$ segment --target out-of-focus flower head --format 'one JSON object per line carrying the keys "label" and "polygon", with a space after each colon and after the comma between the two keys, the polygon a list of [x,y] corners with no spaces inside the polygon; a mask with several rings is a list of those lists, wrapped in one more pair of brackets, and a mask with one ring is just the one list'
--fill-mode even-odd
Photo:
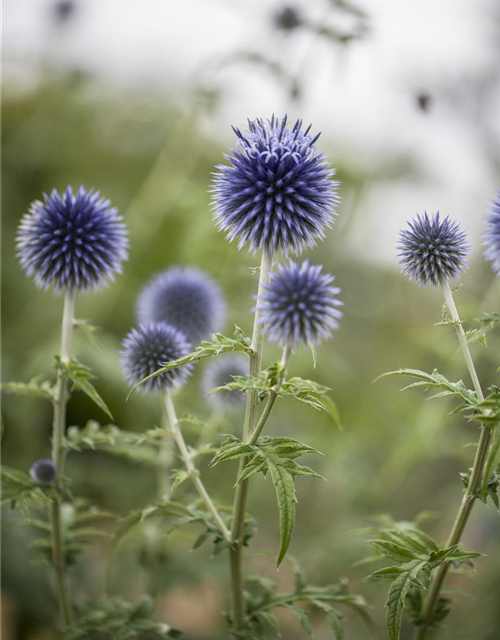
{"label": "out-of-focus flower head", "polygon": [[[142,324],[137,328],[132,329],[122,342],[122,348],[120,354],[120,363],[124,377],[131,386],[135,386],[145,378],[158,370],[166,363],[183,357],[189,353],[191,346],[182,332],[171,325],[161,322],[150,322]],[[158,393],[170,390],[183,384],[187,379],[192,370],[192,365],[188,364],[162,373],[142,384],[138,389],[144,393]]]}
{"label": "out-of-focus flower head", "polygon": [[139,295],[137,306],[137,318],[140,323],[151,322],[165,322],[178,328],[182,331],[193,345],[199,344],[202,340],[209,339],[214,332],[221,331],[225,323],[226,311],[226,304],[220,288],[210,277],[199,269],[179,267],[172,267],[156,275],[146,286]]}
{"label": "out-of-focus flower head", "polygon": [[207,401],[211,403],[214,407],[231,410],[240,407],[246,403],[246,394],[240,390],[228,390],[220,391],[211,395],[207,395],[211,390],[229,383],[233,382],[234,376],[240,376],[244,377],[248,375],[249,370],[247,358],[243,356],[233,355],[225,357],[223,356],[215,359],[206,367],[202,380],[202,386],[203,392],[207,397]]}
{"label": "out-of-focus flower head", "polygon": [[486,259],[492,262],[492,268],[497,275],[500,275],[500,188],[497,192],[497,198],[492,201],[490,211],[486,218],[487,229],[484,235],[486,248],[485,253]]}
{"label": "out-of-focus flower head", "polygon": [[57,475],[57,469],[54,463],[49,459],[42,459],[34,462],[30,470],[30,474],[35,482],[41,485],[50,485],[55,479]]}

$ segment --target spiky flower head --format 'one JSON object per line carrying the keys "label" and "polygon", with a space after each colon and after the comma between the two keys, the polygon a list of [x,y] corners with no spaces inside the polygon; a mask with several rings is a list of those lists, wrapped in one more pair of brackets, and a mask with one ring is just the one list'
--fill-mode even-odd
{"label": "spiky flower head", "polygon": [[490,211],[486,218],[487,230],[484,235],[486,248],[485,253],[486,259],[491,261],[494,272],[498,275],[500,275],[500,188],[497,192],[497,198],[492,200]]}
{"label": "spiky flower head", "polygon": [[139,322],[165,322],[179,328],[193,345],[197,345],[203,340],[210,338],[211,334],[222,329],[225,322],[226,312],[226,304],[220,288],[207,274],[197,268],[172,267],[156,275],[146,286],[139,295],[137,306],[137,317]]}
{"label": "spiky flower head", "polygon": [[328,274],[322,274],[322,265],[312,265],[306,260],[300,265],[292,261],[286,265],[280,265],[268,283],[264,284],[264,293],[257,297],[258,303],[256,309],[260,314],[260,323],[271,341],[276,342],[282,346],[292,346],[297,347],[300,341],[314,345],[324,338],[331,337],[331,330],[338,328],[338,320],[342,315],[338,307],[344,304],[336,297],[340,292],[340,288],[331,285],[335,278]]}
{"label": "spiky flower head", "polygon": [[[148,376],[154,373],[166,363],[183,357],[190,352],[190,344],[183,333],[173,326],[162,322],[141,323],[138,328],[132,329],[122,342],[120,363],[124,377],[132,387]],[[159,393],[177,387],[185,382],[192,370],[192,365],[189,364],[164,372],[141,385],[138,389],[144,393]]]}
{"label": "spiky flower head", "polygon": [[403,273],[418,284],[423,285],[430,283],[435,286],[450,279],[455,279],[467,266],[468,245],[466,235],[461,229],[460,225],[448,217],[441,219],[439,212],[430,217],[425,213],[422,215],[418,214],[413,220],[408,223],[408,227],[400,232],[399,251],[399,261],[403,268]]}
{"label": "spiky flower head", "polygon": [[57,475],[57,469],[54,463],[49,459],[42,459],[34,462],[30,470],[30,474],[35,482],[41,485],[50,485],[55,479]]}
{"label": "spiky flower head", "polygon": [[298,120],[292,128],[288,128],[286,115],[281,121],[274,116],[268,120],[259,119],[248,122],[248,129],[243,132],[233,127],[238,138],[235,148],[225,157],[231,165],[219,165],[213,182],[212,199],[215,220],[219,229],[225,232],[229,241],[237,240],[239,249],[248,244],[252,253],[262,248],[273,254],[278,251],[300,253],[304,248],[313,246],[318,238],[324,238],[326,228],[332,225],[336,205],[339,199],[337,193],[338,183],[330,178],[334,173],[325,161],[323,155],[317,152],[315,144],[319,134],[314,137],[309,135],[310,127],[302,131],[302,121]]}
{"label": "spiky flower head", "polygon": [[74,194],[69,185],[62,196],[54,189],[49,197],[44,193],[44,201],[33,202],[28,213],[23,216],[17,234],[17,253],[22,267],[28,276],[33,276],[37,285],[46,289],[53,284],[55,291],[94,289],[98,286],[114,279],[114,274],[122,271],[122,262],[128,258],[128,234],[120,216],[110,203],[94,190],[87,191],[82,187]]}
{"label": "spiky flower head", "polygon": [[248,362],[245,356],[231,355],[224,357],[224,356],[214,359],[206,368],[202,380],[202,386],[203,392],[209,402],[215,407],[228,410],[235,409],[245,404],[246,400],[246,394],[240,390],[228,390],[220,391],[211,395],[206,395],[213,389],[225,385],[234,381],[234,376],[247,376],[249,371]]}

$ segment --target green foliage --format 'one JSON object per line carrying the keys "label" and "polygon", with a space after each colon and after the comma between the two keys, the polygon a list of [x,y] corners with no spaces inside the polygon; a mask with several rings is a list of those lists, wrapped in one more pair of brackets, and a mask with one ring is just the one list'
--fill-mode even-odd
{"label": "green foliage", "polygon": [[31,518],[31,509],[42,509],[48,505],[54,500],[58,500],[67,495],[67,490],[63,490],[58,486],[42,486],[38,484],[32,479],[30,475],[22,471],[8,467],[2,465],[1,474],[2,504],[9,503],[11,508],[19,510],[29,521]]}
{"label": "green foliage", "polygon": [[92,637],[108,637],[114,640],[133,640],[152,633],[157,639],[178,638],[183,634],[167,625],[153,620],[154,604],[153,600],[146,596],[137,603],[132,604],[117,598],[110,598],[88,605],[85,611],[81,613],[75,621],[64,630],[63,640],[87,640]]}
{"label": "green foliage", "polygon": [[[316,409],[328,412],[336,425],[340,427],[340,420],[338,410],[335,403],[328,394],[331,390],[330,388],[310,380],[305,380],[299,377],[294,377],[284,381],[278,391],[278,397],[284,397],[293,398]],[[233,381],[211,390],[208,395],[222,391],[233,391],[238,390],[244,392],[250,390],[257,390],[261,400],[264,400],[275,386],[282,371],[281,366],[276,363],[261,372],[260,377],[246,376],[233,376]]]}
{"label": "green foliage", "polygon": [[402,390],[418,387],[443,389],[431,397],[433,398],[454,397],[459,399],[460,403],[452,413],[456,413],[467,410],[475,409],[478,404],[477,396],[475,392],[467,388],[461,380],[455,383],[451,382],[436,370],[429,374],[419,370],[407,368],[382,374],[375,381],[386,377],[397,376],[408,376],[419,380],[407,386]]}
{"label": "green foliage", "polygon": [[307,577],[295,560],[291,560],[292,567],[294,572],[294,590],[289,593],[279,593],[274,582],[266,578],[251,575],[247,582],[247,612],[243,637],[249,640],[261,640],[267,628],[271,627],[279,636],[278,622],[271,610],[282,607],[288,610],[298,618],[304,630],[309,636],[313,636],[311,617],[314,612],[319,612],[325,615],[336,640],[345,640],[345,634],[342,615],[335,605],[344,605],[355,610],[367,624],[371,632],[374,633],[374,625],[372,621],[370,608],[361,596],[350,593],[348,582],[343,581],[338,584],[321,587],[308,584]]}
{"label": "green foliage", "polygon": [[[131,512],[122,518],[118,529],[115,534],[115,539],[117,544],[136,527],[151,519],[165,520],[167,525],[164,529],[166,536],[184,525],[197,524],[202,525],[203,529],[194,542],[193,549],[197,548],[206,542],[212,542],[214,546],[213,550],[214,556],[229,548],[230,544],[222,535],[220,529],[210,513],[202,508],[199,501],[187,505],[169,500],[169,501],[152,504],[142,509]],[[255,523],[250,517],[246,517],[243,538],[243,543],[246,547],[250,539],[255,534]],[[219,512],[228,526],[230,526],[232,510],[224,508],[218,508]]]}
{"label": "green foliage", "polygon": [[129,394],[129,396],[140,386],[145,382],[159,375],[168,371],[190,363],[195,363],[203,359],[209,358],[226,353],[235,351],[250,354],[252,353],[250,338],[246,337],[241,329],[237,325],[232,338],[227,337],[219,333],[214,334],[211,341],[202,341],[200,345],[192,352],[182,358],[165,363],[162,367],[152,374],[146,377],[133,387]]}
{"label": "green foliage", "polygon": [[31,379],[28,383],[16,382],[10,382],[0,385],[0,388],[7,393],[15,395],[27,396],[45,398],[53,401],[55,398],[55,389],[53,384],[46,380],[42,380],[39,376]]}
{"label": "green foliage", "polygon": [[89,342],[100,350],[103,350],[102,346],[100,342],[97,338],[95,334],[99,331],[99,328],[92,324],[86,319],[79,319],[75,318],[73,321],[73,326],[78,330],[86,337]]}
{"label": "green foliage", "polygon": [[[96,537],[106,537],[112,535],[103,528],[96,526],[104,521],[111,521],[115,518],[111,513],[99,509],[84,499],[79,498],[71,502],[61,502],[60,510],[62,547],[65,565],[69,567],[75,565],[80,555]],[[40,531],[40,536],[32,542],[32,546],[41,551],[44,562],[49,565],[52,563],[52,530],[50,522],[45,519],[45,515],[43,514],[38,518],[31,518],[29,523]]]}
{"label": "green foliage", "polygon": [[[408,616],[412,624],[417,627],[422,625],[421,616],[423,601],[423,595],[426,593],[421,589],[414,589],[409,592],[406,600]],[[435,628],[439,627],[451,611],[451,600],[443,595],[437,599],[433,614],[432,622],[430,626]]]}
{"label": "green foliage", "polygon": [[88,543],[90,538],[107,534],[93,525],[95,521],[112,518],[112,514],[98,509],[91,505],[86,500],[80,499],[73,500],[71,495],[65,484],[64,479],[59,478],[57,484],[53,486],[39,486],[27,473],[6,467],[2,467],[1,471],[2,481],[2,503],[8,503],[22,514],[28,524],[40,531],[40,536],[32,542],[32,546],[40,550],[44,561],[50,564],[51,560],[52,544],[51,524],[47,517],[49,507],[56,501],[60,506],[62,542],[65,563],[69,566],[75,563],[78,555]]}
{"label": "green foliage", "polygon": [[[157,446],[143,445],[146,439],[143,434],[123,430],[112,424],[101,426],[97,421],[91,420],[82,428],[75,426],[69,428],[63,441],[63,446],[67,451],[100,450],[115,456],[121,457],[131,461],[152,466],[156,466],[158,462],[158,453]],[[160,430],[161,434],[165,435],[165,430]],[[139,447],[139,443],[144,446]]]}
{"label": "green foliage", "polygon": [[[386,604],[386,620],[390,640],[399,640],[403,613],[407,599],[414,605],[416,597],[412,591],[425,590],[432,571],[442,564],[453,563],[455,567],[463,563],[473,567],[472,560],[482,554],[462,550],[458,544],[441,549],[434,540],[413,523],[407,522],[395,522],[385,519],[387,526],[374,530],[378,537],[369,541],[376,551],[375,560],[388,560],[394,564],[373,572],[369,577],[373,579],[386,580],[391,583]],[[435,626],[441,622],[449,609],[442,604],[436,611],[429,626]],[[420,622],[413,607],[411,616],[415,625]]]}
{"label": "green foliage", "polygon": [[102,426],[96,421],[91,420],[82,428],[73,426],[68,429],[63,444],[64,448],[75,451],[81,451],[85,449],[95,450],[101,448],[107,449],[109,447],[115,448],[125,445],[130,445],[135,443],[138,435],[131,432],[122,431],[120,428],[113,424]]}
{"label": "green foliage", "polygon": [[467,332],[467,339],[469,343],[480,342],[483,346],[487,346],[486,339],[486,334],[491,331],[492,331],[500,326],[500,313],[485,313],[482,317],[477,319],[480,326]]}
{"label": "green foliage", "polygon": [[261,437],[255,445],[246,444],[231,434],[222,444],[212,462],[215,465],[245,457],[245,465],[238,479],[237,484],[246,481],[254,475],[261,472],[265,475],[269,471],[276,493],[279,511],[281,542],[277,562],[278,566],[283,559],[290,543],[295,521],[295,506],[296,498],[294,482],[294,476],[310,476],[318,478],[323,477],[306,466],[299,465],[295,460],[304,454],[319,453],[318,451],[291,438],[281,437]]}
{"label": "green foliage", "polygon": [[72,357],[68,362],[64,362],[56,355],[56,369],[61,372],[64,377],[68,379],[73,383],[73,387],[83,392],[105,413],[112,419],[113,418],[107,406],[104,401],[100,396],[91,382],[95,377],[89,368]]}

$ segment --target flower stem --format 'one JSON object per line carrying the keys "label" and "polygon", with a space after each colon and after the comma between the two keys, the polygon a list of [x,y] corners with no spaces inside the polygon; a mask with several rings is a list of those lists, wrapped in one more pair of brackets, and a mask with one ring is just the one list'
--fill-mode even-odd
{"label": "flower stem", "polygon": [[265,407],[257,424],[251,436],[248,441],[248,444],[253,445],[257,442],[278,397],[284,378],[291,353],[291,346],[286,346],[283,350],[282,357],[280,363],[280,370],[276,384],[271,390]]}
{"label": "flower stem", "polygon": [[[234,633],[240,633],[244,624],[245,612],[242,563],[244,526],[245,520],[245,512],[248,489],[248,483],[244,482],[236,486],[233,508],[233,517],[231,531],[231,538],[233,545],[229,551],[230,557],[232,604],[232,625]],[[249,371],[249,375],[258,378],[261,370],[263,343],[263,337],[260,323],[259,311],[255,311],[254,320]],[[243,440],[248,441],[254,431],[257,417],[259,397],[258,390],[252,389],[248,391],[243,429]],[[263,295],[264,285],[268,279],[272,264],[272,255],[264,249],[262,256],[259,278],[258,295]],[[244,458],[240,461],[238,477],[246,464],[248,459]]]}
{"label": "flower stem", "polygon": [[[170,434],[166,433],[159,439],[157,462],[157,495],[160,500],[168,500],[171,492],[171,484],[169,474],[172,458],[172,454]],[[165,408],[163,408],[162,415],[162,426],[166,432],[168,428],[168,420]]]}
{"label": "flower stem", "polygon": [[[54,499],[51,506],[52,542],[52,560],[56,576],[57,589],[60,608],[65,624],[69,624],[72,619],[72,608],[69,594],[63,548],[63,537],[61,521],[61,505],[59,499]],[[56,392],[54,403],[54,408],[52,442],[52,460],[60,477],[64,471],[63,438],[66,423],[67,381],[63,373],[59,372],[57,377]],[[74,320],[75,292],[68,290],[65,295],[61,333],[60,358],[62,363],[68,363],[70,358],[70,346]]]}
{"label": "flower stem", "polygon": [[[468,486],[465,492],[456,518],[446,544],[447,547],[459,544],[469,518],[480,487],[491,439],[491,428],[483,424],[480,431],[480,436]],[[479,402],[484,401],[484,396],[470,352],[460,317],[454,301],[452,292],[448,282],[443,282],[442,287],[446,303],[456,330],[460,346],[464,356]],[[432,580],[426,597],[424,601],[421,616],[421,626],[415,631],[414,640],[424,640],[430,625],[438,598],[449,567],[449,563],[439,566]]]}
{"label": "flower stem", "polygon": [[231,543],[231,533],[227,527],[209,495],[199,475],[199,473],[193,462],[181,431],[171,394],[167,391],[164,396],[165,408],[171,429],[182,459],[187,470],[201,498],[216,522],[222,534],[227,541]]}

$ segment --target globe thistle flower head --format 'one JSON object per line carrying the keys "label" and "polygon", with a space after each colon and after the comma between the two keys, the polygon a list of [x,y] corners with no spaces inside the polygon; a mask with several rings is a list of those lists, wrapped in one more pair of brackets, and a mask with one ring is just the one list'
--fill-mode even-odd
{"label": "globe thistle flower head", "polygon": [[[131,386],[135,386],[145,378],[154,373],[166,363],[183,357],[190,352],[190,344],[183,333],[171,325],[161,322],[141,323],[138,328],[132,329],[122,342],[122,348],[120,354],[120,363],[124,377]],[[138,389],[144,393],[158,393],[166,391],[183,384],[187,379],[192,370],[192,365],[188,364],[160,374],[144,383]]]}
{"label": "globe thistle flower head", "polygon": [[280,265],[268,283],[264,284],[264,293],[257,297],[258,304],[255,310],[260,313],[260,323],[271,341],[276,342],[282,346],[298,346],[300,341],[314,345],[319,343],[321,339],[330,337],[332,330],[338,328],[338,320],[342,315],[338,307],[344,304],[336,297],[340,292],[339,288],[332,285],[335,277],[322,273],[321,265],[312,265],[306,260],[300,265],[292,261],[287,265]]}
{"label": "globe thistle flower head", "polygon": [[49,459],[42,459],[34,462],[30,470],[30,475],[37,484],[44,485],[50,485],[55,479],[57,475],[57,469],[54,463]]}
{"label": "globe thistle flower head", "polygon": [[199,344],[202,340],[209,339],[213,333],[222,330],[225,322],[226,312],[226,304],[219,286],[206,274],[202,271],[194,268],[172,267],[155,276],[146,286],[139,295],[137,306],[137,318],[140,323],[152,322],[165,322],[178,328],[182,331],[193,345]]}
{"label": "globe thistle flower head", "polygon": [[497,193],[497,198],[492,201],[490,211],[486,218],[487,229],[484,235],[486,248],[485,253],[486,259],[492,262],[492,268],[497,275],[500,275],[500,188]]}
{"label": "globe thistle flower head", "polygon": [[246,400],[246,394],[240,390],[228,390],[220,391],[211,395],[207,395],[211,390],[229,383],[233,382],[234,376],[240,376],[247,377],[249,370],[247,359],[243,356],[233,355],[232,356],[220,357],[213,360],[205,369],[202,381],[202,390],[208,401],[213,406],[217,408],[229,410],[237,409],[245,404]]}
{"label": "globe thistle flower head", "polygon": [[54,189],[50,196],[44,195],[44,201],[35,201],[22,219],[17,234],[17,253],[22,267],[28,276],[33,276],[37,285],[46,289],[53,285],[56,292],[63,290],[75,290],[84,291],[114,280],[114,274],[122,271],[122,262],[128,258],[128,233],[116,209],[96,191],[87,191],[82,187],[74,194],[70,186],[61,195]]}
{"label": "globe thistle flower head", "polygon": [[259,119],[248,122],[248,129],[243,132],[233,127],[238,139],[235,148],[225,157],[231,165],[219,165],[215,174],[212,191],[212,202],[215,220],[219,229],[225,232],[229,241],[237,240],[239,250],[247,244],[252,252],[264,249],[271,253],[281,252],[300,254],[304,248],[313,246],[318,238],[324,238],[326,228],[332,225],[336,205],[339,199],[337,193],[338,183],[330,178],[334,173],[314,145],[320,134],[313,137],[309,134],[310,126],[302,131],[302,121],[298,120],[292,128],[287,127],[287,116],[280,120],[273,116],[270,120]]}
{"label": "globe thistle flower head", "polygon": [[459,224],[448,217],[441,219],[438,212],[431,217],[425,212],[423,215],[418,215],[408,223],[408,227],[400,232],[399,255],[403,273],[418,284],[423,285],[430,283],[435,286],[450,279],[455,279],[467,266],[468,245],[466,235],[461,229]]}

